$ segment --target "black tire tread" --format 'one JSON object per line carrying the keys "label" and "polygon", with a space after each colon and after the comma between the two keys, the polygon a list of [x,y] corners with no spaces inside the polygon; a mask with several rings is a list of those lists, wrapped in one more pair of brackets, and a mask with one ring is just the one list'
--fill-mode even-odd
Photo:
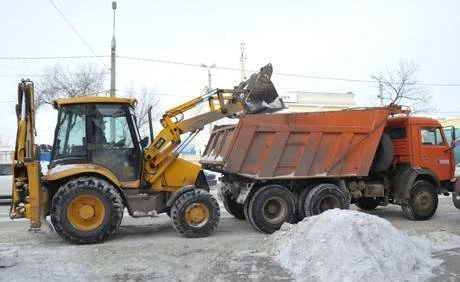
{"label": "black tire tread", "polygon": [[274,191],[284,193],[286,193],[283,195],[287,196],[291,203],[287,203],[288,209],[288,214],[285,221],[283,223],[286,222],[293,223],[296,218],[296,199],[293,193],[284,186],[276,185],[267,185],[257,190],[251,197],[249,201],[247,209],[248,219],[253,227],[260,232],[269,234],[274,232],[281,227],[282,223],[278,225],[280,226],[273,226],[259,219],[263,218],[258,214],[254,214],[254,205],[259,206],[266,196],[266,194],[275,193]]}
{"label": "black tire tread", "polygon": [[231,199],[229,195],[224,195],[223,198],[223,205],[227,212],[233,216],[238,219],[244,220],[246,219],[244,211],[244,205],[242,204],[237,203],[235,200]]}
{"label": "black tire tread", "polygon": [[339,198],[342,205],[339,209],[349,209],[349,201],[345,193],[341,190],[339,186],[329,183],[324,183],[316,186],[312,189],[308,194],[305,201],[305,212],[306,216],[311,216],[316,215],[320,213],[316,208],[316,203],[321,194],[326,193],[330,193]]}
{"label": "black tire tread", "polygon": [[[220,210],[219,205],[216,199],[208,192],[204,190],[198,189],[186,192],[179,196],[173,204],[170,213],[174,228],[181,234],[185,237],[191,238],[195,238],[206,237],[215,231],[219,222],[220,218]],[[189,227],[185,222],[183,215],[188,204],[195,202],[196,201],[202,201],[208,203],[208,207],[210,214],[210,218],[209,222],[202,227],[196,228]]]}
{"label": "black tire tread", "polygon": [[394,155],[394,150],[391,138],[388,134],[383,133],[378,145],[378,146],[370,171],[375,172],[382,172],[388,169],[389,167],[392,163]]}
{"label": "black tire tread", "polygon": [[374,210],[379,204],[380,201],[376,199],[364,197],[363,197],[355,200],[355,205],[360,209],[366,211]]}
{"label": "black tire tread", "polygon": [[[51,221],[56,232],[67,241],[78,244],[91,244],[101,242],[107,239],[117,230],[121,223],[124,209],[123,202],[119,193],[114,187],[105,180],[95,177],[78,177],[70,180],[66,183],[57,191],[52,200]],[[63,205],[69,198],[79,195],[82,189],[89,189],[93,189],[102,193],[109,198],[112,211],[110,213],[110,218],[104,228],[101,228],[100,232],[89,237],[82,237],[75,234],[70,227],[70,223],[66,223],[66,211]]]}
{"label": "black tire tread", "polygon": [[[401,206],[403,213],[405,217],[411,220],[421,221],[422,220],[426,220],[432,217],[435,213],[437,209],[438,205],[438,196],[433,185],[429,182],[425,180],[419,180],[414,182],[410,194],[409,204],[404,204]],[[430,191],[433,197],[435,204],[432,210],[427,214],[423,215],[419,213],[414,209],[413,204],[413,198],[416,193],[421,189],[425,189]]]}

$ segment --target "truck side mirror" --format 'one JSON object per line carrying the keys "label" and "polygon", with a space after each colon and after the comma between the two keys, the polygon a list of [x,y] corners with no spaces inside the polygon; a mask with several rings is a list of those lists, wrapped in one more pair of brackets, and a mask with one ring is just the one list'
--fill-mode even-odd
{"label": "truck side mirror", "polygon": [[149,140],[149,137],[145,136],[147,137],[142,138],[140,142],[140,145],[141,143],[142,148],[146,148],[148,144]]}

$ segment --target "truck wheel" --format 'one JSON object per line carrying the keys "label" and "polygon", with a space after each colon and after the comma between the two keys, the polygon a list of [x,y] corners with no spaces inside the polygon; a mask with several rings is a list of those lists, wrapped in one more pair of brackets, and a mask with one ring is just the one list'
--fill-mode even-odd
{"label": "truck wheel", "polygon": [[394,151],[392,141],[390,137],[387,134],[383,133],[377,149],[370,171],[375,172],[382,172],[388,169],[389,167],[392,163],[394,155]]}
{"label": "truck wheel", "polygon": [[232,198],[228,195],[224,195],[223,199],[223,203],[225,208],[227,212],[234,216],[235,218],[244,220],[245,219],[244,206],[243,204],[240,204],[235,201],[237,200],[231,199]]}
{"label": "truck wheel", "polygon": [[280,228],[284,222],[292,222],[295,220],[296,210],[296,203],[295,196],[285,187],[278,185],[267,185],[256,191],[251,197],[248,208],[248,214],[249,220],[254,227],[261,232],[266,233],[272,233]]}
{"label": "truck wheel", "polygon": [[377,200],[377,199],[366,197],[362,197],[355,200],[355,204],[359,209],[364,210],[373,210],[378,206],[380,201]]}
{"label": "truck wheel", "polygon": [[207,191],[197,189],[186,192],[177,198],[171,208],[171,218],[175,229],[185,237],[194,238],[209,236],[217,227],[220,217],[220,212],[219,205],[215,198]]}
{"label": "truck wheel", "polygon": [[306,198],[312,187],[314,187],[314,185],[310,185],[306,187],[305,187],[301,193],[300,194],[297,200],[297,207],[298,219],[301,220],[306,217],[305,208],[305,202]]}
{"label": "truck wheel", "polygon": [[458,209],[460,209],[460,195],[455,192],[453,192],[452,195],[452,199],[454,206]]}
{"label": "truck wheel", "polygon": [[306,216],[318,215],[326,210],[331,209],[337,208],[342,209],[349,209],[349,202],[347,197],[343,191],[336,185],[328,183],[324,184],[320,184],[314,187],[308,194],[306,198],[304,207]]}
{"label": "truck wheel", "polygon": [[106,240],[113,233],[117,230],[122,220],[124,206],[120,195],[116,189],[105,180],[94,177],[81,177],[69,181],[65,184],[57,191],[52,200],[51,219],[53,225],[57,233],[63,238],[68,241],[79,244],[90,244],[100,242]]}
{"label": "truck wheel", "polygon": [[426,220],[432,217],[437,210],[438,202],[438,196],[436,192],[433,184],[424,180],[420,180],[415,182],[411,190],[409,202],[408,204],[403,204],[402,207],[403,214],[409,219],[414,220]]}

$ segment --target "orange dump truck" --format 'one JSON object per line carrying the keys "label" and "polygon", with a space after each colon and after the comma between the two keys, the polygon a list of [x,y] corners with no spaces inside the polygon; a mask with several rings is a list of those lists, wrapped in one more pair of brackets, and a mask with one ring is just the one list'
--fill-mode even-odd
{"label": "orange dump truck", "polygon": [[215,127],[200,162],[204,168],[222,173],[222,184],[219,193],[228,212],[240,219],[248,219],[257,230],[271,234],[285,222],[293,222],[307,216],[316,215],[327,209],[334,208],[348,209],[351,202],[364,210],[372,210],[379,205],[396,204],[400,205],[405,216],[413,220],[425,220],[431,218],[436,211],[438,203],[438,194],[453,191],[453,179],[455,167],[454,156],[440,123],[433,119],[409,116],[408,112],[396,107],[382,107],[326,112],[300,113],[288,113],[242,116],[236,125]]}

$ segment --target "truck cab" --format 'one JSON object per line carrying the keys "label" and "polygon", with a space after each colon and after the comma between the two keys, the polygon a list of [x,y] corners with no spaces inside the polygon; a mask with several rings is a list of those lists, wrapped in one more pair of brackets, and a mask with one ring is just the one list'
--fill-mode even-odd
{"label": "truck cab", "polygon": [[427,174],[427,179],[438,187],[449,190],[450,182],[454,176],[455,170],[455,158],[453,150],[451,150],[450,145],[439,122],[430,118],[406,116],[389,118],[386,130],[392,140],[394,151],[394,162],[395,166],[402,166],[407,165],[411,168]]}

